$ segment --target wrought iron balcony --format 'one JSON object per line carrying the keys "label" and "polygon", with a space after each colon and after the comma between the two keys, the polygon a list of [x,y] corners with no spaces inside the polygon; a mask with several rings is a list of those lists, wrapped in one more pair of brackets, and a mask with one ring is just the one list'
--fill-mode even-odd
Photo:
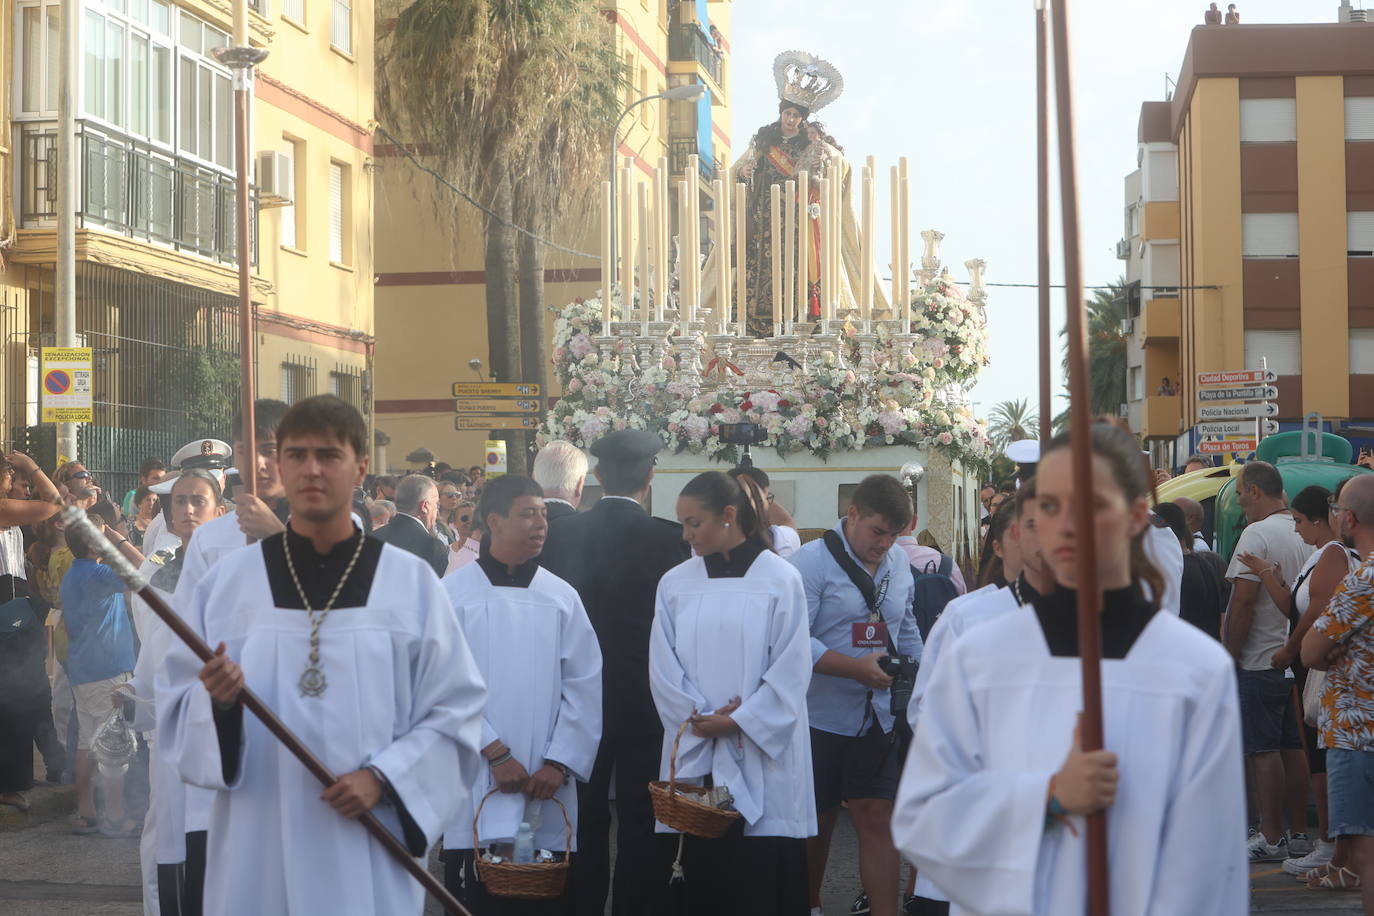
{"label": "wrought iron balcony", "polygon": [[705,68],[718,87],[722,85],[722,71],[721,56],[717,48],[695,23],[679,23],[672,26],[669,35],[669,59],[675,61],[695,61]]}
{"label": "wrought iron balcony", "polygon": [[[107,129],[79,121],[77,140],[81,154],[78,161],[79,225],[103,228],[129,237],[149,240],[221,262],[236,262],[236,186],[232,176]],[[23,125],[21,135],[21,228],[37,228],[53,224],[57,216],[57,126],[48,124]],[[252,203],[251,247],[253,263],[257,261],[258,210],[256,196]]]}
{"label": "wrought iron balcony", "polygon": [[[673,176],[681,176],[689,166],[690,156],[700,153],[696,138],[688,137],[670,139],[669,156],[669,163],[670,171]],[[716,164],[708,157],[702,157],[699,161],[699,171],[702,179],[708,182],[712,181],[716,178],[717,172]]]}

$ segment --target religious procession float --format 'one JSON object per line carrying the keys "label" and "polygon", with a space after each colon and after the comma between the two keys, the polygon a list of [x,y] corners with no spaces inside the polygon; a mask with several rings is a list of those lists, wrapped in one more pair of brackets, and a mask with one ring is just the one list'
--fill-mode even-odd
{"label": "religious procession float", "polygon": [[[976,550],[979,482],[991,456],[985,424],[970,411],[968,393],[988,360],[983,260],[967,260],[968,283],[958,283],[939,259],[940,231],[922,231],[923,253],[914,265],[909,232],[909,179],[905,159],[891,168],[891,284],[879,280],[875,202],[877,165],[871,156],[855,178],[838,145],[810,115],[839,97],[844,81],[832,65],[804,52],[785,52],[774,62],[781,116],[756,134],[747,153],[712,183],[707,221],[702,220],[699,164],[694,156],[682,175],[670,175],[666,159],[641,181],[628,165],[603,190],[602,263],[618,265],[611,289],[562,307],[555,324],[554,363],[564,394],[545,418],[540,440],[566,439],[584,448],[609,431],[630,427],[656,430],[668,446],[658,460],[652,511],[670,517],[680,488],[696,473],[749,460],[769,474],[776,499],[790,508],[802,528],[829,528],[847,504],[851,488],[870,473],[896,473],[915,489],[920,523],[943,549],[964,560]],[[676,183],[677,234],[673,233],[671,182]]]}

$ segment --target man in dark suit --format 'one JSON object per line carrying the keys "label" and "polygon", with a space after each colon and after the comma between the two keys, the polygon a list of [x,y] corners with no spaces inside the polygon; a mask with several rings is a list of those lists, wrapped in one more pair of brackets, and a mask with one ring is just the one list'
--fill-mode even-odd
{"label": "man in dark suit", "polygon": [[447,550],[432,532],[438,510],[438,490],[432,478],[420,475],[411,475],[404,478],[397,484],[395,492],[396,515],[387,525],[373,533],[372,537],[412,553],[429,563],[439,578],[444,575],[448,563]]}
{"label": "man in dark suit", "polygon": [[636,916],[664,912],[672,851],[654,834],[654,820],[647,785],[658,777],[663,731],[648,685],[649,640],[658,582],[664,573],[690,556],[679,525],[649,516],[642,506],[652,483],[655,456],[664,446],[655,432],[627,430],[609,434],[590,446],[599,463],[594,471],[606,495],[586,512],[571,514],[552,522],[539,564],[575,586],[597,633],[603,657],[603,732],[591,780],[579,787],[578,854],[572,859],[572,913],[576,916],[602,916],[610,881],[608,792],[613,769],[616,781],[617,857],[612,898],[612,916]]}
{"label": "man in dark suit", "polygon": [[544,491],[547,517],[550,524],[560,518],[575,514],[580,504],[588,468],[588,461],[584,452],[566,440],[554,440],[543,447],[535,457],[531,475]]}

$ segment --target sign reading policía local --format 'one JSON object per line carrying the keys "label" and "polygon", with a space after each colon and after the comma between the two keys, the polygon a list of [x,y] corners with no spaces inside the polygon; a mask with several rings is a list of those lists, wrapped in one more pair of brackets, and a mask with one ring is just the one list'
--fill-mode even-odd
{"label": "sign reading polic\u00eda local", "polygon": [[41,422],[93,422],[92,348],[68,348],[44,347],[41,351]]}

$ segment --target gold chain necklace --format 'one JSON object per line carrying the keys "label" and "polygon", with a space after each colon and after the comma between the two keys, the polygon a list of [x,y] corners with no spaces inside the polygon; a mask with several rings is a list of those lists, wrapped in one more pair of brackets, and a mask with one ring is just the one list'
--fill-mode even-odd
{"label": "gold chain necklace", "polygon": [[309,663],[302,673],[298,683],[303,696],[317,697],[322,695],[328,685],[320,663],[320,629],[351,574],[361,554],[364,540],[362,533],[358,532],[358,543],[345,571],[327,602],[317,616],[311,606],[297,574],[288,543],[289,531],[283,533],[283,549],[291,577],[311,622]]}

